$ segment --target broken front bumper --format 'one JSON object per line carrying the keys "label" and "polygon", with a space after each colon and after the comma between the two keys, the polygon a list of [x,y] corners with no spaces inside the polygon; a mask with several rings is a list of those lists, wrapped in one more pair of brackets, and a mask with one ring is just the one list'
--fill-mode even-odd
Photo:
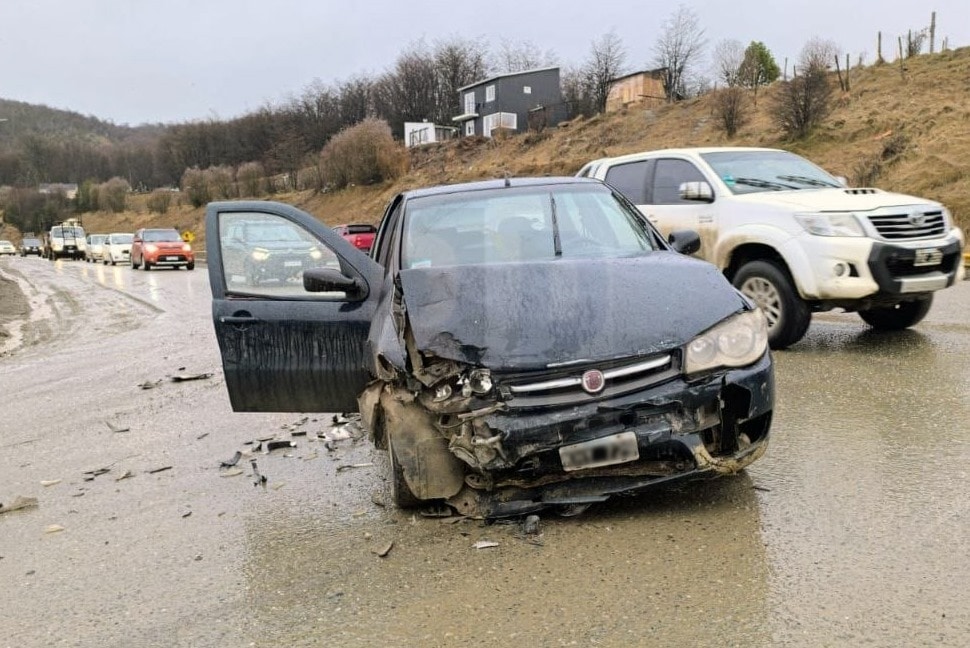
{"label": "broken front bumper", "polygon": [[[448,449],[471,469],[460,492],[446,500],[460,512],[477,517],[498,517],[522,514],[550,506],[563,506],[601,502],[616,494],[633,492],[665,481],[713,473],[735,473],[759,458],[767,447],[774,395],[773,372],[768,354],[747,368],[719,371],[691,382],[679,377],[655,387],[619,397],[575,406],[533,410],[507,409],[464,420],[451,436]],[[575,464],[577,453],[588,458],[588,468]],[[635,437],[635,451],[630,449]]]}

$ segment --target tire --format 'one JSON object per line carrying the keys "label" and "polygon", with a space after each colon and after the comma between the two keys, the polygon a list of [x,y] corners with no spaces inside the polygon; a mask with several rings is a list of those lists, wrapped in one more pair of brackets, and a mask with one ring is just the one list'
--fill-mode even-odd
{"label": "tire", "polygon": [[393,503],[399,508],[404,509],[411,509],[419,507],[423,502],[413,494],[404,477],[403,470],[397,460],[394,450],[393,439],[388,438],[388,457],[390,469],[390,492]]}
{"label": "tire", "polygon": [[148,272],[151,268],[151,264],[146,260],[148,259],[143,259],[143,263],[142,270]]}
{"label": "tire", "polygon": [[190,271],[194,270],[195,266],[194,262],[191,262],[185,265],[186,270]]}
{"label": "tire", "polygon": [[863,310],[858,313],[862,320],[876,330],[889,331],[894,331],[906,329],[920,322],[928,313],[932,305],[933,295],[928,296],[914,301],[903,302],[890,306]]}
{"label": "tire", "polygon": [[808,306],[797,293],[787,271],[774,262],[763,260],[748,262],[741,267],[734,277],[733,284],[763,311],[768,321],[768,336],[769,344],[772,349],[783,349],[796,343],[805,335],[811,320],[811,313]]}
{"label": "tire", "polygon": [[139,268],[139,264],[137,264],[133,255],[130,259],[131,268],[134,270]]}

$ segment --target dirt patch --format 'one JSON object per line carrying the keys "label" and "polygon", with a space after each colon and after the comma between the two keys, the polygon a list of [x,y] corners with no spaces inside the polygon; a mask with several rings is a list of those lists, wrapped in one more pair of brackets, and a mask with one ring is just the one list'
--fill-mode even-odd
{"label": "dirt patch", "polygon": [[7,278],[0,276],[0,315],[0,349],[4,348],[3,344],[10,336],[10,325],[27,320],[30,312],[30,307],[27,299],[16,282]]}

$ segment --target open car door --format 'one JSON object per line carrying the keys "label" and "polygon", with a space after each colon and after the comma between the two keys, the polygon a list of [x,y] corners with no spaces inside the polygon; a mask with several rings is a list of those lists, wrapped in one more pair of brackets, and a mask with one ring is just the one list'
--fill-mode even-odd
{"label": "open car door", "polygon": [[311,216],[286,204],[253,201],[211,202],[206,212],[206,245],[215,332],[221,352],[226,384],[234,411],[347,412],[357,411],[356,398],[370,379],[366,342],[378,300],[383,268]]}

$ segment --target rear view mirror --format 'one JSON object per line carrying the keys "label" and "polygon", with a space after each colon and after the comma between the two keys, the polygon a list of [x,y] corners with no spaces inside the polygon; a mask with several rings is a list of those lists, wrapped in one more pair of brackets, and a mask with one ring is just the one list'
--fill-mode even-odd
{"label": "rear view mirror", "polygon": [[686,201],[710,203],[714,201],[713,191],[710,185],[704,181],[692,181],[679,184],[679,194],[681,199]]}
{"label": "rear view mirror", "polygon": [[346,276],[336,269],[323,267],[318,267],[305,270],[303,274],[303,285],[305,290],[309,292],[341,292],[346,293],[348,299],[358,300],[366,297],[366,290],[358,279]]}
{"label": "rear view mirror", "polygon": [[668,237],[668,241],[671,246],[676,252],[687,255],[693,254],[699,250],[701,243],[699,235],[695,230],[683,229],[681,230],[675,230],[670,233]]}

